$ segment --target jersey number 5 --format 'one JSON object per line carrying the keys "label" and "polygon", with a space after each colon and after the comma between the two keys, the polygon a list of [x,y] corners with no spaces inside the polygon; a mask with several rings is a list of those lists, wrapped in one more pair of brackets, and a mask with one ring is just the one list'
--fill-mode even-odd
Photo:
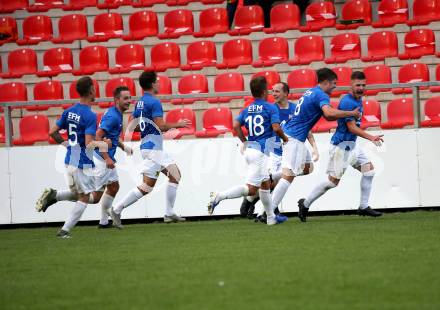
{"label": "jersey number 5", "polygon": [[69,123],[68,133],[68,137],[69,145],[71,146],[75,146],[77,143],[77,131],[76,133],[77,125],[75,124]]}
{"label": "jersey number 5", "polygon": [[262,116],[260,115],[253,116],[249,115],[245,120],[248,124],[249,132],[249,136],[259,136],[263,134],[264,133],[264,129],[263,124],[264,120]]}

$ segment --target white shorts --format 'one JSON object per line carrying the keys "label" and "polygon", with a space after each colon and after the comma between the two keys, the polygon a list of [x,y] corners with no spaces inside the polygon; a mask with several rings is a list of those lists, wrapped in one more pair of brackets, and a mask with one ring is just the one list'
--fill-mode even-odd
{"label": "white shorts", "polygon": [[289,137],[289,141],[283,145],[283,150],[282,161],[281,166],[292,171],[295,177],[296,176],[302,175],[306,164],[311,162],[311,155],[304,142],[302,142],[294,138]]}
{"label": "white shorts", "polygon": [[327,168],[327,174],[337,179],[341,179],[346,170],[349,165],[355,168],[361,166],[370,162],[370,161],[366,155],[363,151],[360,146],[356,145],[353,150],[345,150],[345,149],[332,144],[331,145],[329,151],[329,162]]}
{"label": "white shorts", "polygon": [[245,158],[247,165],[247,172],[246,183],[258,187],[260,187],[263,181],[269,180],[268,162],[269,160],[268,156],[258,150],[250,148],[247,148],[244,153]]}
{"label": "white shorts", "polygon": [[94,158],[95,168],[95,190],[98,191],[104,191],[105,187],[109,184],[116,182],[118,182],[119,178],[118,176],[117,169],[116,168],[112,169],[107,168],[106,165],[105,161],[99,160],[101,159]]}
{"label": "white shorts", "polygon": [[271,152],[269,156],[269,170],[270,174],[275,174],[273,173],[281,172],[282,156],[275,154]]}
{"label": "white shorts", "polygon": [[142,149],[141,153],[143,160],[142,166],[141,173],[152,179],[157,179],[161,171],[165,168],[175,163],[173,159],[165,152],[160,150],[152,150]]}
{"label": "white shorts", "polygon": [[70,190],[77,193],[82,194],[88,194],[96,190],[95,175],[94,168],[84,169],[80,169],[76,167],[70,166],[66,166],[66,172],[65,177]]}

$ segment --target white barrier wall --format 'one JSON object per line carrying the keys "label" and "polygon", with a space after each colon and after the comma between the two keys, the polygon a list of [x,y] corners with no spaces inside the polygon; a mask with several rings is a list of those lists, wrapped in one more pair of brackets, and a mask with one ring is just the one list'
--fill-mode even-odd
{"label": "white barrier wall", "polygon": [[[440,206],[439,181],[440,167],[437,163],[440,156],[440,128],[410,129],[384,131],[385,144],[379,149],[366,140],[358,139],[376,167],[376,173],[370,203],[374,208],[402,208]],[[0,224],[51,222],[64,221],[71,210],[72,202],[62,202],[50,207],[45,213],[37,213],[34,208],[35,202],[45,187],[65,189],[64,174],[64,146],[34,146],[30,147],[0,148]],[[225,189],[244,182],[246,170],[244,160],[238,150],[238,139],[230,137],[214,139],[174,140],[165,142],[165,148],[174,158],[182,171],[182,179],[178,192],[175,208],[176,212],[184,216],[200,216],[207,215],[206,208],[210,191]],[[313,205],[312,210],[344,210],[357,209],[359,202],[359,194],[360,172],[349,168],[337,188],[330,191]],[[325,172],[328,159],[328,148],[331,134],[315,134],[321,157],[312,175],[296,178],[280,208],[285,211],[297,211],[297,200],[307,195],[314,185],[326,177]],[[165,177],[161,176],[154,191],[123,212],[123,218],[159,218],[163,216],[165,205]],[[117,159],[117,167],[120,177],[121,187],[116,202],[140,181],[139,169],[141,158],[138,149],[138,143],[133,143],[136,150],[134,156],[128,157],[118,150]],[[216,214],[238,214],[241,198],[222,202],[216,210]],[[100,212],[98,205],[89,205],[81,220],[98,220]]]}

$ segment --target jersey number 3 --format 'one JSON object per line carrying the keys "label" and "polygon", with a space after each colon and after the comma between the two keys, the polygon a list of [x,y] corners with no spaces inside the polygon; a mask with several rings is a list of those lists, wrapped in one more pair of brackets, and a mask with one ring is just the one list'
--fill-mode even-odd
{"label": "jersey number 3", "polygon": [[259,136],[263,134],[264,133],[264,129],[263,124],[264,120],[263,116],[259,115],[251,116],[250,114],[245,120],[248,124],[249,132],[249,136]]}

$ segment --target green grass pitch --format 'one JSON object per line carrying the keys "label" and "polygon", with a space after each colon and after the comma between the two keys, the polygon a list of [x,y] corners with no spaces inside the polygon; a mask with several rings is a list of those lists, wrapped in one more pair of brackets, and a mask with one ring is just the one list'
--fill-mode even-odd
{"label": "green grass pitch", "polygon": [[76,227],[72,233],[72,238],[63,240],[55,238],[56,228],[39,228],[0,230],[0,309],[278,309],[440,309],[440,212],[417,211],[406,213],[385,214],[382,218],[362,218],[355,216],[328,216],[311,217],[307,223],[300,223],[296,217],[282,225],[271,227],[240,219],[203,221],[174,224],[145,224],[127,225],[122,232],[114,229],[100,230],[93,226]]}

